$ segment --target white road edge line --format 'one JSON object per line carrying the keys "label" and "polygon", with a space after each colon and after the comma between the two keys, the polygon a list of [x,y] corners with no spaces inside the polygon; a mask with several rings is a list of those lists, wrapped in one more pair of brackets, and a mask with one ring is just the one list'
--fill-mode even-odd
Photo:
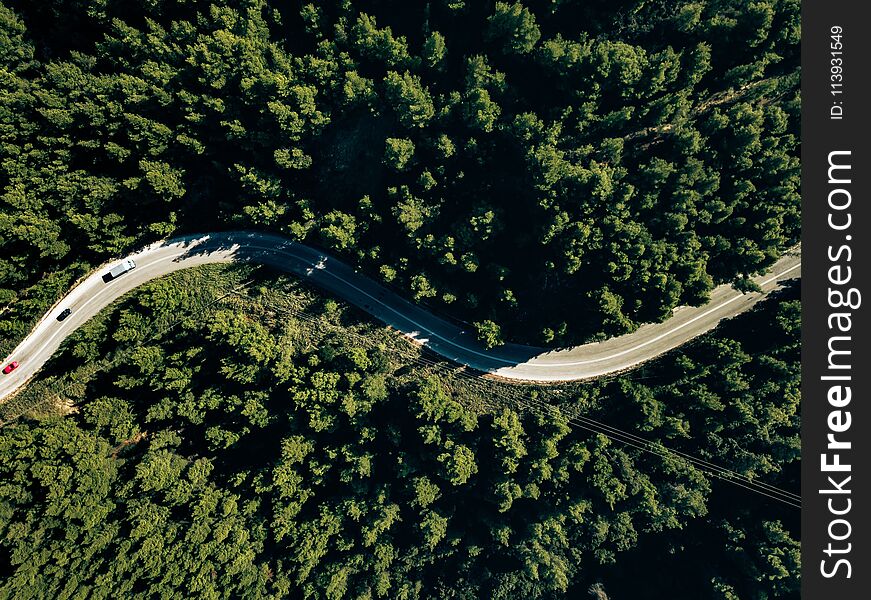
{"label": "white road edge line", "polygon": [[[674,335],[679,331],[747,296],[735,290],[735,295],[664,332],[630,347],[601,357],[567,362],[548,362],[546,357],[565,352],[576,352],[594,348],[622,336],[560,350],[552,350],[527,346],[528,350],[540,353],[522,361],[508,359],[468,347],[437,333],[394,307],[325,267],[324,260],[331,260],[341,267],[352,268],[326,253],[291,240],[284,240],[272,246],[257,246],[258,237],[282,240],[279,235],[237,231],[185,236],[151,244],[131,254],[127,258],[147,260],[146,255],[152,252],[171,251],[170,256],[156,258],[141,267],[150,270],[167,261],[185,261],[199,256],[206,258],[204,264],[233,262],[239,250],[253,250],[298,262],[285,269],[300,275],[322,273],[341,283],[337,292],[340,297],[342,286],[352,289],[371,302],[395,315],[402,322],[412,324],[419,331],[404,331],[394,325],[405,337],[426,345],[434,338],[467,354],[507,366],[483,370],[521,381],[534,381],[534,376],[512,376],[512,371],[520,367],[529,367],[553,369],[596,364],[625,356]],[[27,351],[37,357],[48,349],[65,330],[57,329],[34,351],[30,346],[33,338],[42,335],[41,331],[50,325],[50,316],[64,304],[73,302],[96,282],[106,265],[103,265],[90,275],[84,278],[43,316],[28,336],[17,346],[8,360],[15,354]],[[642,357],[632,363],[600,373],[571,376],[560,380],[583,379],[630,367],[654,357]],[[760,282],[760,286],[764,287],[801,267],[800,262]],[[185,266],[167,271],[162,271],[105,303],[106,307],[136,287],[173,271],[189,268]],[[45,361],[29,375],[6,392],[0,392],[0,398],[14,393],[40,370]],[[226,241],[225,246],[214,249],[202,248],[203,254],[196,254],[196,247],[214,240],[220,243],[223,237]],[[76,309],[79,313],[93,303],[103,299],[98,291]],[[399,303],[405,303],[404,299],[372,280],[372,285],[381,288]],[[451,357],[437,347],[430,346],[432,350],[460,364],[465,364],[462,358]],[[297,249],[305,249],[317,255],[316,260],[296,254]],[[450,327],[454,325],[432,314],[435,323]],[[90,317],[66,333],[67,337],[88,321]],[[768,292],[763,292],[748,296],[755,301]],[[410,310],[426,310],[408,302]],[[479,369],[481,365],[466,364],[473,368]],[[238,241],[239,236],[245,237],[244,241]]]}

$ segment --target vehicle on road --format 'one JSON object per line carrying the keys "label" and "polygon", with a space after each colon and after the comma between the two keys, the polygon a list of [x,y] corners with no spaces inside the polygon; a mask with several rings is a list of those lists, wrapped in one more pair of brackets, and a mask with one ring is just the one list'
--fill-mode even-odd
{"label": "vehicle on road", "polygon": [[18,361],[12,361],[12,362],[5,366],[2,370],[3,374],[8,374],[15,370],[19,365]]}
{"label": "vehicle on road", "polygon": [[71,309],[70,308],[66,308],[58,314],[57,319],[57,321],[62,321],[66,319],[71,313]]}
{"label": "vehicle on road", "polygon": [[104,282],[108,282],[133,269],[137,266],[132,259],[126,259],[116,266],[103,276]]}

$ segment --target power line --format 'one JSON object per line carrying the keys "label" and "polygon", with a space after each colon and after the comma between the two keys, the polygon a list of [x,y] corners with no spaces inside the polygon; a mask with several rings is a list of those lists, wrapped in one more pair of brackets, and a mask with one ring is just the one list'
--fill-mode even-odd
{"label": "power line", "polygon": [[[566,416],[565,410],[530,395],[520,396],[488,388],[483,390],[482,399],[489,406],[498,406],[486,401],[488,394],[501,398],[541,416],[547,414],[559,416],[570,425],[605,437],[610,440],[662,458],[676,458],[693,467],[705,474],[794,507],[800,507],[801,499],[799,495],[751,478],[688,453],[666,447],[660,442],[653,442],[635,434],[582,415],[575,410]],[[480,390],[486,385],[481,377],[469,374],[464,367],[450,368],[442,361],[435,361],[419,355],[412,357],[404,357],[407,361],[422,367],[446,370],[459,379],[468,381]],[[272,312],[288,314],[313,324],[321,325],[325,323],[333,327],[340,328],[321,317],[317,317],[305,312],[286,307],[267,307],[257,302]],[[197,307],[197,314],[231,295],[239,296],[253,302],[258,300],[238,290],[247,290],[253,280],[249,280],[205,304]],[[171,330],[191,315],[177,319],[139,343],[139,345],[149,342]],[[116,353],[110,361],[106,361],[94,371],[105,371],[135,348]],[[371,340],[362,335],[347,328],[341,328],[342,334],[360,339],[368,344]],[[21,413],[5,422],[14,421],[25,413]],[[28,408],[30,410],[46,402],[46,400]]]}
{"label": "power line", "polygon": [[[570,424],[582,429],[603,435],[612,440],[661,457],[673,457],[690,464],[708,475],[724,480],[793,506],[800,507],[796,503],[802,499],[796,494],[750,478],[746,476],[689,454],[668,448],[660,443],[652,442],[635,435],[574,413],[568,416],[557,407],[532,397],[522,398],[507,395],[491,390],[485,391],[520,405],[533,406],[532,410],[538,414],[544,410],[562,417]],[[481,383],[480,379],[459,371],[455,376],[468,379],[473,383]],[[429,362],[431,366],[439,367],[441,363]]]}
{"label": "power line", "polygon": [[[797,494],[783,490],[774,486],[753,480],[734,471],[729,470],[716,464],[684,452],[666,447],[661,444],[647,439],[632,433],[585,416],[574,410],[570,413],[573,418],[591,426],[604,428],[615,435],[624,437],[635,442],[652,447],[662,447],[668,452],[679,456],[684,459],[693,461],[701,466],[719,471],[729,475],[746,479],[756,485],[766,488],[770,491],[800,501],[801,497]],[[459,377],[464,377],[474,382],[480,382],[480,378],[473,377],[465,373],[459,373]],[[530,397],[532,401],[552,406],[540,400]],[[515,400],[522,401],[514,395]],[[499,394],[505,398],[505,394]]]}
{"label": "power line", "polygon": [[[691,465],[706,474],[791,506],[800,508],[801,497],[797,494],[754,479],[685,452],[671,449],[658,442],[653,442],[637,435],[574,412],[568,417],[557,407],[531,396],[521,398],[489,389],[487,393],[500,397],[513,403],[522,405],[540,415],[544,411],[557,414],[576,427],[605,436],[607,438],[660,457],[673,457]],[[315,317],[303,312],[286,308],[264,307],[274,312],[289,314],[312,323],[333,325],[324,319]],[[481,378],[471,375],[462,369],[448,369],[454,376],[465,379],[479,386],[483,383]],[[421,356],[408,359],[413,363],[427,367],[446,368],[443,362],[433,361]],[[367,338],[353,331],[342,329],[342,334],[353,336],[368,342]],[[251,296],[244,296],[252,300]]]}
{"label": "power line", "polygon": [[[654,442],[620,429],[583,416],[574,411],[568,416],[551,404],[532,397],[522,398],[492,392],[504,398],[512,400],[517,404],[533,403],[539,408],[558,413],[571,423],[583,429],[601,434],[613,440],[662,457],[674,457],[691,464],[704,472],[716,477],[733,482],[742,487],[749,485],[766,495],[772,494],[790,504],[802,500],[799,495],[756,480],[687,453],[672,449],[658,442]],[[458,377],[465,377],[474,383],[478,379],[459,372]]]}

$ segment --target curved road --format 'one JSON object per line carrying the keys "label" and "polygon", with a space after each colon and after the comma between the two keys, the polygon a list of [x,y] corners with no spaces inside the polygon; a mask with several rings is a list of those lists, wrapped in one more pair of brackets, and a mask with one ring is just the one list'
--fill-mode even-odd
{"label": "curved road", "polygon": [[[486,373],[521,381],[557,381],[580,380],[624,370],[662,354],[711,329],[722,319],[744,312],[786,280],[800,276],[800,247],[788,252],[765,274],[754,278],[762,287],[763,293],[740,294],[727,284],[715,288],[707,305],[700,307],[679,307],[666,322],[645,325],[633,333],[600,342],[557,350],[510,344],[487,350],[477,341],[474,333],[446,321],[407,301],[330,255],[279,236],[256,232],[228,232],[181,237],[153,244],[129,256],[136,261],[137,268],[106,284],[101,276],[121,260],[102,267],[82,281],[48,312],[33,330],[1,365],[17,360],[21,366],[9,375],[0,375],[0,400],[14,394],[45,364],[67,336],[109,304],[145,282],[178,270],[209,263],[248,262],[264,264],[292,273],[366,311],[411,339],[456,362]],[[57,313],[69,307],[73,313],[63,322],[56,321]]]}

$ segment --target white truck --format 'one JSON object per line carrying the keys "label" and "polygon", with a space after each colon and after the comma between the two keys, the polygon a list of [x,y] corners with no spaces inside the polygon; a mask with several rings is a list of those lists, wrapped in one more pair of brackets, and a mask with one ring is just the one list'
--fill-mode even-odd
{"label": "white truck", "polygon": [[126,259],[114,267],[107,273],[103,277],[104,282],[108,282],[133,269],[137,266],[134,261],[130,259]]}

